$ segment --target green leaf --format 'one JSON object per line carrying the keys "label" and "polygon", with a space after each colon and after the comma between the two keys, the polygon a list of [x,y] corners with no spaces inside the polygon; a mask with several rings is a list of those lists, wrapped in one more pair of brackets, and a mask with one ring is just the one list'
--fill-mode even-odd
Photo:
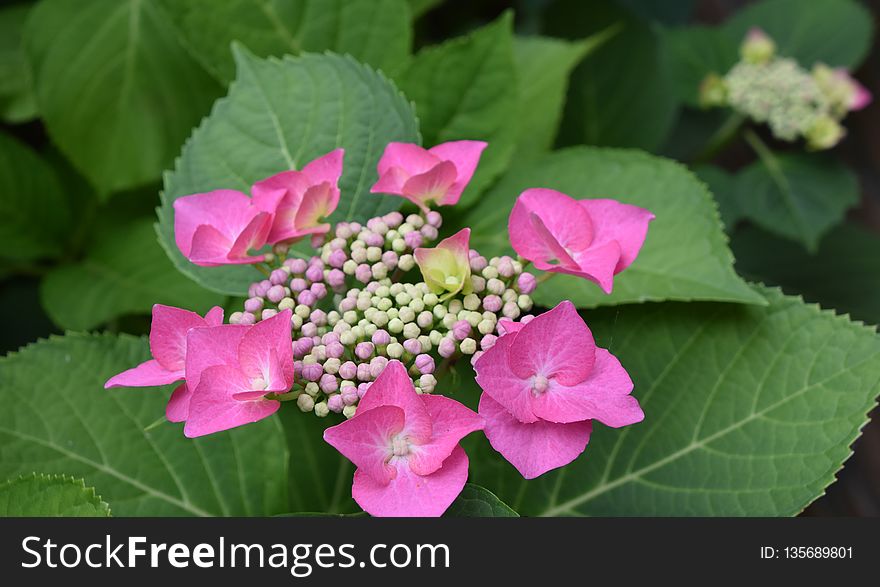
{"label": "green leaf", "polygon": [[323,440],[323,430],[343,421],[342,416],[332,413],[325,419],[319,418],[313,413],[303,413],[291,404],[282,407],[278,414],[283,425],[290,456],[288,481],[291,509],[301,515],[312,512],[322,512],[316,515],[355,514],[362,511],[350,496],[354,467],[351,462]]}
{"label": "green leaf", "polygon": [[408,3],[411,9],[413,19],[417,19],[426,13],[444,2],[444,0],[407,0]]}
{"label": "green leaf", "polygon": [[29,148],[4,133],[0,133],[0,258],[24,261],[60,255],[71,219],[69,207],[53,168]]}
{"label": "green leaf", "polygon": [[25,27],[24,44],[32,68],[38,105],[51,138],[74,164],[104,195],[155,180],[172,160],[182,141],[207,110],[219,92],[219,87],[185,52],[155,0],[43,0],[35,6]]}
{"label": "green leaf", "polygon": [[330,221],[351,220],[364,221],[372,216],[397,209],[402,198],[370,194],[369,189],[377,179],[376,165],[388,141],[419,142],[418,122],[409,103],[386,78],[349,57],[309,54],[297,58],[259,59],[240,48],[236,52],[239,76],[230,86],[228,96],[218,101],[213,110],[187,142],[173,172],[166,174],[159,220],[160,241],[179,270],[205,287],[222,293],[243,295],[250,283],[260,278],[260,274],[250,266],[202,268],[189,263],[175,246],[173,226],[173,201],[179,197],[221,188],[235,189],[248,193],[253,182],[285,170],[299,167],[339,146],[346,149],[344,172],[340,180],[341,200]]}
{"label": "green leaf", "polygon": [[829,485],[849,454],[880,389],[880,339],[874,331],[775,291],[758,288],[771,304],[765,307],[724,304],[652,304],[591,312],[587,318],[600,346],[609,347],[632,376],[637,397],[646,415],[644,422],[618,430],[596,424],[586,452],[568,466],[525,482],[510,465],[494,465],[502,458],[485,444],[469,450],[473,480],[492,489],[522,515],[685,516],[785,516],[798,514]]}
{"label": "green leaf", "polygon": [[29,4],[18,4],[0,9],[0,119],[6,122],[15,124],[30,121],[38,115],[32,85],[31,76],[22,46],[21,31],[31,8]]}
{"label": "green leaf", "polygon": [[168,389],[101,389],[109,377],[149,358],[146,340],[126,336],[70,334],[45,340],[0,359],[0,401],[5,407],[0,413],[0,477],[6,478],[35,470],[74,475],[101,489],[103,498],[113,506],[114,513],[121,516],[244,515],[261,516],[287,511],[286,483],[288,455],[279,421],[274,417],[238,429],[193,440],[184,437],[179,425],[164,424],[144,431],[164,414]]}
{"label": "green leaf", "polygon": [[715,165],[703,165],[692,168],[693,172],[708,185],[718,205],[720,214],[728,232],[744,217],[743,203],[738,197],[736,186],[736,176]]}
{"label": "green leaf", "polygon": [[222,295],[206,290],[177,271],[158,243],[152,220],[143,218],[124,223],[107,225],[90,246],[84,259],[78,263],[58,266],[48,273],[41,284],[41,295],[43,306],[52,320],[62,329],[77,330],[89,330],[99,326],[114,318],[130,314],[149,314],[153,304],[157,303],[185,308],[203,314],[214,305],[222,305],[224,300]]}
{"label": "green leaf", "polygon": [[76,479],[62,475],[35,474],[24,476],[0,484],[0,517],[110,517],[110,510],[108,504],[102,501],[93,488],[87,487],[82,479]]}
{"label": "green leaf", "polygon": [[831,228],[842,221],[846,210],[858,203],[860,197],[858,181],[853,172],[837,159],[824,155],[791,153],[776,154],[757,141],[755,146],[760,159],[738,173],[733,188],[743,215],[762,227],[778,235],[800,242],[810,251],[815,251],[821,236]]}
{"label": "green leaf", "polygon": [[478,485],[468,483],[443,516],[448,517],[518,517],[517,513],[503,502],[494,494],[488,490]]}
{"label": "green leaf", "polygon": [[412,40],[410,9],[405,0],[223,0],[160,0],[196,58],[221,81],[227,82],[234,78],[235,65],[229,44],[238,40],[259,57],[291,55],[329,50],[341,54],[348,54],[379,69],[390,71],[404,63],[409,58]]}
{"label": "green leaf", "polygon": [[682,28],[661,30],[661,37],[669,58],[670,71],[678,97],[692,106],[697,106],[700,84],[708,74],[714,73],[723,77],[739,59],[739,40],[733,38],[725,31],[717,27],[694,26]]}
{"label": "green leaf", "polygon": [[654,28],[634,17],[610,0],[583,2],[579,0],[561,0],[550,5],[546,18],[546,33],[573,39],[583,38],[612,26],[622,27],[621,31],[581,63],[572,74],[559,140],[561,145],[591,144],[595,145],[636,147],[652,150],[660,146],[673,125],[678,106],[670,75],[666,53]]}
{"label": "green leaf", "polygon": [[739,44],[751,27],[760,27],[774,40],[781,55],[792,57],[808,68],[818,61],[834,66],[843,66],[854,69],[861,63],[870,48],[873,31],[871,14],[861,3],[851,0],[812,0],[808,5],[799,0],[765,0],[749,6],[735,14],[723,27],[727,34]]}
{"label": "green leaf", "polygon": [[494,22],[464,37],[455,38],[440,45],[427,47],[419,52],[405,70],[395,77],[405,94],[415,102],[425,144],[429,146],[452,140],[483,140],[490,143],[482,156],[479,168],[462,197],[460,206],[472,202],[487,185],[505,169],[512,156],[518,134],[517,121],[517,81],[513,50],[512,13],[508,11]]}
{"label": "green leaf", "polygon": [[569,76],[577,64],[616,32],[611,28],[582,41],[572,42],[541,36],[516,37],[513,44],[518,84],[518,111],[519,137],[514,160],[524,161],[550,150],[553,145],[562,114]]}
{"label": "green leaf", "polygon": [[880,235],[851,224],[844,224],[832,230],[824,236],[816,253],[810,254],[797,244],[774,236],[755,227],[742,227],[731,235],[731,245],[736,257],[736,268],[741,274],[784,288],[787,292],[803,295],[806,300],[850,314],[856,319],[873,324],[880,324],[880,256]]}
{"label": "green leaf", "polygon": [[515,168],[497,184],[462,221],[473,229],[471,246],[488,256],[510,251],[506,226],[515,198],[525,189],[537,186],[560,190],[574,198],[606,197],[647,208],[657,216],[650,226],[646,242],[638,258],[627,270],[615,277],[614,293],[606,296],[594,283],[574,277],[559,274],[539,286],[533,296],[540,305],[551,306],[563,299],[569,299],[581,307],[587,307],[645,301],[697,299],[757,303],[764,301],[734,273],[730,254],[714,202],[702,183],[680,164],[637,151],[576,147],[552,153],[529,165]]}

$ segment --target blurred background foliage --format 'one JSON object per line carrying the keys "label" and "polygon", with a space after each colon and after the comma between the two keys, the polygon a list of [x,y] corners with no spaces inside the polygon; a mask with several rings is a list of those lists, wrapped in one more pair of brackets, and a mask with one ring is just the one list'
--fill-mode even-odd
{"label": "blurred background foliage", "polygon": [[[382,11],[370,0],[275,2],[273,11],[254,15],[247,0],[47,0],[7,3],[0,9],[0,301],[6,310],[0,345],[3,354],[54,332],[103,330],[145,334],[153,302],[199,310],[236,301],[205,289],[177,271],[157,241],[154,225],[164,171],[171,168],[186,138],[224,92],[234,72],[229,43],[238,39],[259,56],[329,50],[349,54],[387,73],[419,108],[435,92],[462,92],[477,84],[484,102],[468,104],[465,115],[427,108],[418,112],[425,145],[455,138],[481,138],[492,144],[462,206],[472,207],[505,169],[524,165],[553,147],[591,145],[638,148],[688,163],[709,185],[719,205],[740,274],[875,325],[880,320],[880,109],[876,104],[846,118],[847,138],[830,153],[804,155],[802,146],[782,143],[755,129],[770,151],[770,162],[739,137],[715,149],[725,135],[730,115],[696,107],[696,88],[707,72],[724,72],[736,61],[738,41],[755,20],[779,43],[780,51],[809,65],[816,60],[854,68],[856,77],[876,95],[880,94],[880,58],[870,24],[880,16],[880,0],[763,0],[679,0],[667,3],[647,0],[382,0]],[[880,515],[880,426],[869,424],[839,482],[807,511],[808,515]],[[326,34],[376,13],[383,19],[357,34]],[[278,22],[297,22],[294,36],[279,33]],[[454,72],[436,66],[439,53],[456,64]],[[766,205],[774,196],[794,204],[789,209]],[[787,181],[771,182],[769,168],[779,168]],[[461,55],[479,53],[479,67]]]}

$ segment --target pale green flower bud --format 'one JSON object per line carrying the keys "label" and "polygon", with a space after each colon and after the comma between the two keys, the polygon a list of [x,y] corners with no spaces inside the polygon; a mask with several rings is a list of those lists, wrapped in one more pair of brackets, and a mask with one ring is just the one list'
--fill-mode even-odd
{"label": "pale green flower bud", "polygon": [[371,323],[364,326],[364,330],[365,338],[368,337],[372,337],[372,336],[378,329],[378,328],[375,324]]}
{"label": "pale green flower bud", "polygon": [[411,295],[404,291],[400,293],[395,296],[395,301],[398,306],[405,306],[410,303],[412,299]]}
{"label": "pale green flower bud", "polygon": [[391,358],[398,359],[402,357],[404,353],[404,347],[399,343],[395,342],[390,344],[386,348],[386,354]]}
{"label": "pale green flower bud", "polygon": [[388,243],[392,243],[392,242],[400,237],[400,235],[398,231],[392,229],[387,232],[385,236],[387,244]]}
{"label": "pale green flower bud", "polygon": [[481,273],[482,277],[488,280],[493,279],[498,277],[498,271],[495,267],[491,266],[487,266],[487,267],[483,269]]}
{"label": "pale green flower bud", "polygon": [[429,335],[422,335],[417,338],[421,346],[421,352],[424,353],[430,352],[432,346],[433,346]]}
{"label": "pale green flower bud", "polygon": [[418,337],[421,331],[417,324],[413,322],[409,322],[404,325],[403,330],[403,335],[405,339],[414,339]]}
{"label": "pale green flower bud", "polygon": [[377,280],[385,278],[388,274],[388,268],[385,264],[381,262],[377,262],[371,266],[371,271],[373,278]]}
{"label": "pale green flower bud", "polygon": [[447,308],[450,313],[457,315],[464,307],[462,301],[458,299],[453,299],[447,304]]}
{"label": "pale green flower bud", "polygon": [[295,314],[291,315],[291,325],[294,330],[300,330],[303,324],[303,318]]}
{"label": "pale green flower bud", "polygon": [[351,329],[351,333],[355,336],[356,340],[358,340],[364,338],[365,334],[364,329],[362,326],[358,325],[356,326],[355,326]]}
{"label": "pale green flower bud", "polygon": [[380,298],[389,298],[391,294],[390,293],[390,288],[387,286],[381,285],[375,290],[375,295]]}
{"label": "pale green flower bud", "polygon": [[443,326],[448,330],[452,329],[453,325],[457,322],[458,318],[454,313],[448,313],[443,317],[442,322]]}
{"label": "pale green flower bud", "polygon": [[371,298],[359,296],[356,301],[356,306],[357,310],[363,312],[372,307],[372,302]]}
{"label": "pale green flower bud", "polygon": [[501,295],[503,302],[515,302],[520,294],[513,289],[508,289]]}
{"label": "pale green flower bud", "polygon": [[310,316],[312,310],[307,306],[303,304],[299,304],[301,305],[297,305],[294,311],[295,314],[304,320]]}
{"label": "pale green flower bud", "polygon": [[464,318],[472,327],[476,328],[482,320],[482,315],[478,312],[468,312]]}
{"label": "pale green flower bud", "polygon": [[349,419],[355,416],[357,408],[357,405],[346,405],[343,409],[342,413],[345,417]]}
{"label": "pale green flower bud", "polygon": [[389,292],[392,297],[396,296],[401,293],[405,291],[405,286],[401,283],[393,283],[389,288]]}
{"label": "pale green flower bud", "polygon": [[311,352],[302,359],[302,364],[314,364],[318,362],[318,361],[315,355]]}
{"label": "pale green flower bud", "polygon": [[434,315],[429,311],[423,311],[418,314],[416,321],[417,325],[422,328],[426,328],[430,327],[433,323],[434,319]]}
{"label": "pale green flower bud", "polygon": [[398,318],[394,318],[388,322],[388,330],[390,333],[397,334],[402,332],[404,325],[403,321]]}
{"label": "pale green flower bud", "polygon": [[341,362],[338,358],[331,358],[326,359],[323,364],[323,368],[325,372],[334,375],[338,373]]}
{"label": "pale green flower bud", "polygon": [[327,313],[327,318],[328,324],[332,327],[336,325],[339,321],[341,317],[337,310],[333,310]]}
{"label": "pale green flower bud", "polygon": [[322,401],[314,405],[314,411],[317,416],[322,418],[327,416],[330,411],[326,401]]}
{"label": "pale green flower bud", "polygon": [[345,322],[350,325],[353,325],[357,323],[359,319],[358,313],[352,310],[350,310],[343,313],[342,317]]}
{"label": "pale green flower bud", "polygon": [[471,311],[477,310],[480,306],[481,301],[478,295],[473,294],[469,294],[464,297],[463,304],[464,308]]}
{"label": "pale green flower bud", "polygon": [[425,305],[422,299],[414,297],[412,301],[407,306],[415,312],[419,313],[425,309]]}
{"label": "pale green flower bud", "polygon": [[314,399],[310,395],[302,394],[298,396],[296,401],[297,405],[302,412],[310,412],[314,409],[315,405]]}
{"label": "pale green flower bud", "polygon": [[517,299],[517,304],[521,310],[525,311],[529,311],[533,306],[533,302],[530,296],[525,294],[520,294]]}
{"label": "pale green flower bud", "polygon": [[503,281],[496,278],[488,279],[486,286],[486,290],[490,293],[499,296],[503,294],[507,288]]}
{"label": "pale green flower bud", "polygon": [[342,390],[348,387],[356,387],[356,386],[355,382],[348,380],[343,380],[340,384],[340,390]]}
{"label": "pale green flower bud", "polygon": [[398,253],[404,252],[407,248],[406,241],[402,238],[397,238],[392,241],[391,246],[392,250]]}
{"label": "pale green flower bud", "polygon": [[354,240],[350,245],[349,247],[352,252],[354,252],[354,250],[361,249],[365,249],[366,245],[364,241],[362,240]]}
{"label": "pale green flower bud", "polygon": [[441,321],[447,313],[447,308],[441,304],[437,304],[433,307],[432,312],[435,318]]}
{"label": "pale green flower bud", "polygon": [[349,346],[354,345],[357,341],[357,337],[350,329],[339,334],[339,342],[345,346]]}
{"label": "pale green flower bud", "polygon": [[398,309],[398,317],[405,323],[409,323],[414,321],[416,316],[415,312],[407,306],[405,306]]}
{"label": "pale green flower bud", "polygon": [[382,248],[378,247],[371,246],[366,249],[367,261],[371,263],[375,263],[381,260],[382,252]]}
{"label": "pale green flower bud", "polygon": [[429,334],[429,339],[433,347],[434,346],[438,346],[443,338],[443,334],[436,330],[432,330]]}
{"label": "pale green flower bud", "polygon": [[410,254],[401,255],[398,261],[398,267],[403,271],[408,271],[412,269],[415,265],[415,261],[414,257]]}
{"label": "pale green flower bud", "polygon": [[421,228],[424,224],[424,219],[419,215],[415,214],[411,214],[406,217],[405,221],[411,228],[416,229]]}
{"label": "pale green flower bud", "polygon": [[380,328],[384,327],[389,323],[389,318],[387,312],[380,310],[375,313],[371,319],[371,322]]}
{"label": "pale green flower bud", "polygon": [[423,302],[427,308],[434,308],[439,302],[439,297],[435,294],[429,292],[423,296]]}
{"label": "pale green flower bud", "polygon": [[494,331],[495,327],[495,322],[488,320],[482,320],[478,323],[477,328],[480,333],[484,335],[490,334]]}
{"label": "pale green flower bud", "polygon": [[[354,275],[357,269],[358,263],[352,259],[347,259],[343,264],[342,271],[347,275]],[[354,251],[351,253],[354,254]]]}
{"label": "pale green flower bud", "polygon": [[305,393],[312,397],[317,396],[320,391],[319,383],[315,382],[308,382],[305,386]]}
{"label": "pale green flower bud", "polygon": [[461,341],[460,345],[460,349],[463,354],[467,355],[471,355],[475,353],[477,349],[477,345],[476,341],[472,338],[468,337]]}
{"label": "pale green flower bud", "polygon": [[431,393],[434,391],[437,381],[435,377],[431,374],[427,374],[419,376],[418,384],[424,393]]}
{"label": "pale green flower bud", "polygon": [[389,319],[393,319],[398,318],[399,314],[399,310],[395,307],[391,307],[386,313],[388,314],[389,318]]}
{"label": "pale green flower bud", "polygon": [[288,309],[293,310],[296,306],[296,302],[290,297],[284,297],[278,304],[279,311],[283,311]]}
{"label": "pale green flower bud", "polygon": [[486,279],[480,276],[476,275],[472,275],[471,280],[472,288],[475,293],[482,293],[486,288]]}

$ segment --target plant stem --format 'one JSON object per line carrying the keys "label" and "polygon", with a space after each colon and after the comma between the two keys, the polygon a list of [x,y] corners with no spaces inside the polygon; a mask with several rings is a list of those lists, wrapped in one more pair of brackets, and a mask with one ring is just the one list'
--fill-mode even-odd
{"label": "plant stem", "polygon": [[706,163],[710,161],[734,141],[737,137],[745,121],[745,117],[741,113],[734,112],[728,117],[717,131],[712,135],[704,148],[693,159],[692,163],[697,164]]}

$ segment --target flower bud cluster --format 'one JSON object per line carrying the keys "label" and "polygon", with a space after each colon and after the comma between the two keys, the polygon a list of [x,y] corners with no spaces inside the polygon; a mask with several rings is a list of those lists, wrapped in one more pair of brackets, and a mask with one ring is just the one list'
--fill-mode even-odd
{"label": "flower bud cluster", "polygon": [[536,278],[523,270],[522,261],[506,256],[487,259],[474,250],[469,250],[471,292],[443,300],[422,281],[412,282],[418,273],[412,251],[436,240],[443,219],[434,211],[421,215],[402,216],[398,211],[369,220],[365,225],[342,222],[335,227],[335,237],[319,244],[320,253],[310,259],[285,259],[262,281],[252,284],[243,311],[232,314],[231,323],[252,324],[288,308],[294,311],[291,319],[295,387],[283,399],[295,399],[299,408],[322,417],[334,412],[353,417],[360,398],[391,359],[403,361],[419,393],[434,393],[437,382],[435,372],[448,362],[464,355],[475,361],[500,336],[499,320],[517,320],[531,310]]}

